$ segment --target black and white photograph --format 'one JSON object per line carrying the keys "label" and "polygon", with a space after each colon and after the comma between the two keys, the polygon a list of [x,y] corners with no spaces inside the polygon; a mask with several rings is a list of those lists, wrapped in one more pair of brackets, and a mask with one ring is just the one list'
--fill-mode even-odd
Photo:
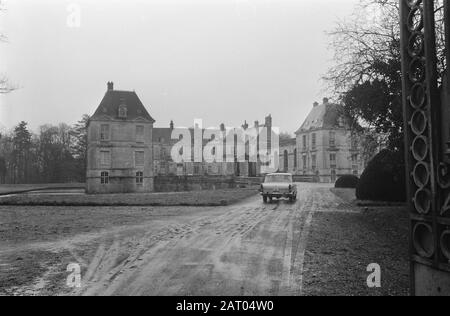
{"label": "black and white photograph", "polygon": [[134,296],[159,297],[150,302],[168,312],[222,313],[231,312],[280,312],[303,297],[332,296],[450,296],[450,85],[447,68],[450,61],[450,0],[0,0],[0,296]]}

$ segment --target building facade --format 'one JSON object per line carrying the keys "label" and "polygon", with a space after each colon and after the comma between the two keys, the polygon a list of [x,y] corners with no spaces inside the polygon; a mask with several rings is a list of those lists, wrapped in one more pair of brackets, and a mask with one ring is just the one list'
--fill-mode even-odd
{"label": "building facade", "polygon": [[88,123],[87,170],[87,193],[118,193],[141,192],[152,192],[154,187],[153,160],[153,125],[155,121],[150,115],[135,92],[114,90],[113,82],[108,82],[107,91],[100,104]]}
{"label": "building facade", "polygon": [[313,108],[304,122],[296,133],[296,138],[291,140],[286,140],[280,143],[280,170],[307,177],[315,181],[332,183],[336,181],[340,176],[350,174],[360,176],[364,167],[364,163],[361,155],[361,151],[358,138],[353,136],[348,124],[343,113],[341,105],[331,103],[325,98],[322,104],[314,103]]}
{"label": "building facade", "polygon": [[[177,164],[172,160],[171,151],[173,147],[179,140],[176,138],[172,139],[172,133],[174,129],[174,124],[172,120],[168,128],[153,128],[153,154],[154,174],[157,176],[224,176],[250,177],[256,177],[261,175],[261,164],[257,162],[250,162],[250,157],[248,156],[249,148],[249,144],[247,139],[245,144],[246,150],[246,162],[238,162],[237,156],[230,158],[226,156],[227,149],[225,144],[222,152],[224,153],[223,162],[214,162],[210,163],[204,162],[185,162]],[[259,121],[255,121],[254,128],[258,134],[265,128],[271,132],[272,124],[272,117],[270,115],[265,118],[264,124],[260,124]],[[190,160],[194,161],[194,128],[190,129],[191,137],[191,145],[192,151]],[[226,133],[225,124],[221,123],[220,128],[221,132]],[[245,122],[242,126],[242,130],[247,130],[250,126]],[[202,146],[205,147],[210,140],[203,140]],[[269,133],[267,137],[269,144],[271,139]],[[233,159],[235,162],[228,162]],[[229,132],[234,134],[234,131]]]}

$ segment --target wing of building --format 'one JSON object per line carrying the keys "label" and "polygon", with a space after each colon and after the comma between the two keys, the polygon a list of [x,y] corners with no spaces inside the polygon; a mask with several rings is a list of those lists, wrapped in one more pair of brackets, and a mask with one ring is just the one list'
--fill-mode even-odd
{"label": "wing of building", "polygon": [[349,174],[360,175],[363,170],[363,162],[361,158],[358,138],[353,137],[342,110],[342,106],[337,104],[331,103],[325,98],[322,104],[316,102],[301,127],[297,130],[295,138],[288,140],[280,141],[280,170],[302,176],[307,180],[311,181],[330,182],[335,182],[339,176]]}
{"label": "wing of building", "polygon": [[[155,176],[226,176],[249,177],[261,176],[261,164],[256,162],[251,162],[248,156],[246,156],[246,162],[238,162],[236,157],[231,157],[231,161],[236,160],[235,162],[230,162],[230,157],[227,157],[227,149],[225,143],[223,150],[223,162],[215,162],[211,163],[203,162],[187,162],[179,164],[172,161],[171,154],[172,147],[178,142],[178,137],[172,138],[172,133],[174,129],[174,124],[172,120],[168,128],[153,128],[154,172]],[[260,124],[257,120],[252,128],[257,131],[261,131],[265,128],[271,131],[272,123],[272,118],[270,115],[265,118],[264,124]],[[194,128],[190,128],[191,142],[191,147],[194,151]],[[246,130],[251,127],[245,121],[241,129]],[[221,123],[220,128],[221,132],[226,133],[225,124]],[[204,148],[210,140],[203,140],[202,148]],[[250,152],[249,151],[248,139],[246,145],[246,153]],[[192,151],[192,161],[194,161],[194,154]],[[271,137],[268,135],[268,143]],[[204,133],[205,129],[200,132]],[[233,130],[228,133],[233,133]],[[231,146],[234,148],[234,144]]]}

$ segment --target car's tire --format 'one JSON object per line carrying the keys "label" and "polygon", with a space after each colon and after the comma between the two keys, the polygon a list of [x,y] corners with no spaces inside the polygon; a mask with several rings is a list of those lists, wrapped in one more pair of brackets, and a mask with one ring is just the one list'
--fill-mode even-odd
{"label": "car's tire", "polygon": [[263,196],[263,202],[266,204],[268,201],[268,197],[267,196]]}
{"label": "car's tire", "polygon": [[297,196],[295,195],[294,195],[289,198],[289,199],[291,203],[293,203],[297,200]]}

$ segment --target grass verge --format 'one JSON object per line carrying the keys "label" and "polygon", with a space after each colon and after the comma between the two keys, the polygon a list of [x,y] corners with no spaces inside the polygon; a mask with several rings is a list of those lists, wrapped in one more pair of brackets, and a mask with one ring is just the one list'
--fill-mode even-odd
{"label": "grass verge", "polygon": [[96,195],[76,194],[61,194],[57,195],[53,194],[31,194],[8,196],[0,199],[0,205],[41,206],[156,206],[223,206],[230,205],[239,201],[257,194],[258,190],[254,188],[241,188],[237,189],[200,191],[169,193],[131,194],[108,194]]}

